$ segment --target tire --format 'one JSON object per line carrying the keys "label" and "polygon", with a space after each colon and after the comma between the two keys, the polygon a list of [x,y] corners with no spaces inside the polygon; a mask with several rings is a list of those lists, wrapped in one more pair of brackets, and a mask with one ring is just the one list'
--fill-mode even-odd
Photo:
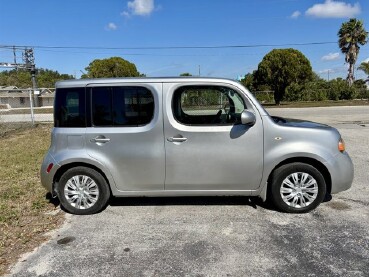
{"label": "tire", "polygon": [[99,212],[106,207],[111,194],[110,189],[104,177],[94,169],[83,167],[75,167],[66,171],[61,177],[58,184],[58,197],[62,206],[67,212],[78,215],[84,215],[93,214]]}
{"label": "tire", "polygon": [[292,163],[281,166],[272,173],[271,185],[269,190],[270,192],[270,197],[276,208],[283,212],[292,213],[306,213],[316,208],[323,200],[326,194],[326,184],[323,175],[314,167],[308,164],[300,163]]}

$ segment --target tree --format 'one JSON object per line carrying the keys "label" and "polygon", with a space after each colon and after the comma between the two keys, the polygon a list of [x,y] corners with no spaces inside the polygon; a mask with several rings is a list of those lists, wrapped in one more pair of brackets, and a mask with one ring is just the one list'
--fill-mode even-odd
{"label": "tree", "polygon": [[255,81],[254,78],[254,74],[255,70],[253,73],[247,73],[244,77],[240,82],[248,89],[251,91],[255,91],[256,90],[254,85]]}
{"label": "tree", "polygon": [[[19,88],[28,88],[32,87],[31,75],[29,71],[23,70],[17,70],[13,70],[0,72],[0,86],[15,86]],[[38,87],[46,88],[45,87],[51,88],[55,86],[55,82],[68,79],[73,79],[73,76],[68,74],[61,74],[57,71],[46,69],[37,69],[37,75],[36,75]]]}
{"label": "tree", "polygon": [[293,83],[298,84],[302,84],[313,79],[313,73],[311,65],[309,61],[300,51],[290,48],[288,49],[275,49],[268,53],[259,64],[257,71],[254,75],[259,85],[264,84],[270,86],[274,91],[274,99],[276,104],[279,105],[285,93],[287,87]]}
{"label": "tree", "polygon": [[193,75],[187,72],[185,73],[181,73],[180,76],[183,76],[188,77]]}
{"label": "tree", "polygon": [[363,71],[364,73],[368,75],[368,80],[366,81],[369,81],[369,61],[367,62],[362,62],[358,68],[358,69]]}
{"label": "tree", "polygon": [[132,63],[119,57],[112,57],[107,59],[96,59],[89,64],[85,69],[87,73],[82,75],[81,78],[95,78],[124,77],[138,77],[142,76],[137,70],[136,66]]}
{"label": "tree", "polygon": [[331,100],[350,100],[355,98],[355,96],[356,92],[354,86],[349,86],[348,82],[341,78],[338,78],[328,81],[329,85],[328,98]]}
{"label": "tree", "polygon": [[364,28],[363,21],[355,19],[356,18],[352,18],[347,22],[342,23],[341,27],[338,33],[339,38],[338,43],[342,53],[345,54],[345,60],[349,65],[347,80],[349,86],[352,86],[354,79],[354,67],[359,53],[360,47],[359,45],[365,45],[367,42],[368,33]]}
{"label": "tree", "polygon": [[37,78],[37,82],[39,87],[46,87],[50,88],[54,87],[56,82],[62,80],[74,79],[75,78],[71,75],[67,74],[61,74],[57,71],[55,71],[47,69],[39,69],[38,71]]}

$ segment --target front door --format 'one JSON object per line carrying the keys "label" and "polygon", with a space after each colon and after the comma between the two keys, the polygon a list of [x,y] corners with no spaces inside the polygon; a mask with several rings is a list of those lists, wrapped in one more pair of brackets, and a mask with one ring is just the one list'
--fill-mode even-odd
{"label": "front door", "polygon": [[245,109],[253,111],[253,107],[246,97],[237,89],[226,84],[208,84],[180,85],[167,83],[162,86],[167,93],[164,103],[164,127],[166,158],[166,173],[165,190],[215,190],[219,191],[240,190],[254,190],[258,188],[262,177],[263,163],[263,131],[262,120],[256,111],[256,123],[252,126],[242,125],[240,121],[241,112]]}

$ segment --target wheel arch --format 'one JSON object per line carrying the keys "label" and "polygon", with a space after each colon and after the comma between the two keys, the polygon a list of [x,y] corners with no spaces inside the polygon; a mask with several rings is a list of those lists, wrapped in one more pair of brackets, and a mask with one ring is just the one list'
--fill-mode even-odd
{"label": "wheel arch", "polygon": [[284,165],[298,162],[300,163],[304,163],[312,166],[316,168],[323,175],[326,185],[326,194],[330,194],[331,193],[332,185],[332,180],[331,175],[329,171],[325,165],[319,161],[315,159],[307,157],[292,157],[294,158],[289,158],[283,161],[276,165],[270,173],[268,177],[268,182],[267,191],[270,191],[270,187],[272,183],[272,178],[274,171]]}
{"label": "wheel arch", "polygon": [[99,173],[105,180],[108,185],[110,192],[111,193],[112,193],[111,186],[109,180],[104,172],[99,168],[91,164],[82,162],[73,162],[64,165],[60,167],[54,175],[52,193],[56,195],[57,195],[57,184],[58,184],[61,177],[65,172],[72,168],[79,167],[84,167],[92,169]]}

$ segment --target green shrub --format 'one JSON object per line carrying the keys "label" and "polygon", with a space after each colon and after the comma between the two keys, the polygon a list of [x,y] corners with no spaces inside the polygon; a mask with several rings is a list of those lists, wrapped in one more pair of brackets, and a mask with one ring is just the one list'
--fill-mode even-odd
{"label": "green shrub", "polygon": [[273,91],[255,91],[257,92],[253,92],[254,96],[256,97],[259,102],[264,103],[268,103],[273,102],[274,98],[274,96]]}
{"label": "green shrub", "polygon": [[360,89],[356,89],[356,98],[363,99],[369,99],[369,90],[365,88],[358,88]]}
{"label": "green shrub", "polygon": [[287,87],[286,90],[284,97],[284,100],[292,102],[300,101],[302,100],[302,96],[303,86],[296,83],[293,83]]}
{"label": "green shrub", "polygon": [[312,89],[308,88],[310,89],[305,89],[305,91],[304,91],[306,96],[305,97],[303,100],[306,101],[323,101],[328,99],[327,94],[327,90],[325,89]]}
{"label": "green shrub", "polygon": [[354,87],[348,87],[348,86],[344,88],[340,91],[340,94],[339,99],[342,100],[351,100],[356,98],[356,91]]}

